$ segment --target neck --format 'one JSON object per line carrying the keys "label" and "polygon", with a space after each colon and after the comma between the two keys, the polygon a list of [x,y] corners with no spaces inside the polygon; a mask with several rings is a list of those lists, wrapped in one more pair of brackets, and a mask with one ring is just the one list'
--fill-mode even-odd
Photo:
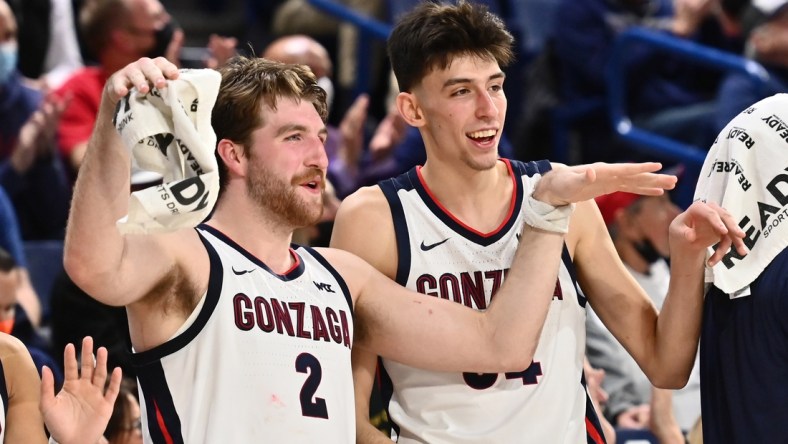
{"label": "neck", "polygon": [[283,273],[291,268],[293,260],[289,250],[293,232],[293,228],[285,225],[275,216],[267,214],[265,210],[255,207],[225,194],[217,203],[214,213],[208,224],[222,232],[263,262],[275,272]]}
{"label": "neck", "polygon": [[421,170],[421,176],[434,198],[438,200],[443,207],[464,223],[482,232],[488,232],[498,227],[509,212],[513,190],[513,182],[505,163],[500,161],[492,168],[480,171],[465,167],[451,167],[438,165],[428,160]]}

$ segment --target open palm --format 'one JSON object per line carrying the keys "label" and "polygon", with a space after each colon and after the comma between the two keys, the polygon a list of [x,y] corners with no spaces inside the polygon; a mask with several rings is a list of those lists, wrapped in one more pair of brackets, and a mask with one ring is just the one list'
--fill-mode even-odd
{"label": "open palm", "polygon": [[81,356],[81,372],[79,371],[74,345],[68,344],[64,353],[65,382],[61,391],[55,397],[54,390],[54,380],[51,369],[44,367],[42,378],[42,386],[40,407],[46,424],[53,438],[61,444],[81,443],[82,444],[99,442],[110,418],[119,390],[121,379],[121,372],[119,368],[113,370],[108,387],[105,389],[107,374],[107,350],[102,347],[98,349],[94,364],[92,337],[87,337],[83,340]]}
{"label": "open palm", "polygon": [[555,206],[588,200],[609,193],[620,191],[644,195],[661,195],[664,191],[674,188],[677,180],[676,176],[656,173],[662,167],[660,163],[651,162],[645,163],[618,163],[612,164],[599,162],[592,164],[569,166],[558,164],[553,164],[553,170],[547,173],[537,185],[533,198]]}

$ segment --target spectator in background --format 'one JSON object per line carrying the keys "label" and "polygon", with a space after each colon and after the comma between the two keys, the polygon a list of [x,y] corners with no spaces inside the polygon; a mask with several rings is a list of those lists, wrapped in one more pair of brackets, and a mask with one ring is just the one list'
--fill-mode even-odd
{"label": "spectator in background", "polygon": [[32,357],[39,372],[45,364],[53,370],[58,386],[62,384],[63,378],[58,365],[51,355],[48,344],[45,339],[38,334],[24,310],[18,303],[18,293],[21,281],[20,274],[20,268],[8,252],[0,247],[0,332],[14,336],[24,344]]}
{"label": "spectator in background", "polygon": [[764,86],[754,83],[749,75],[736,72],[729,73],[723,81],[718,95],[715,122],[715,130],[720,131],[740,112],[752,104],[775,94],[788,92],[788,9],[784,0],[722,0],[723,22],[730,33],[739,35],[746,40],[745,56],[761,63],[770,75]]}
{"label": "spectator in background", "polygon": [[105,431],[104,436],[109,444],[143,444],[143,436],[141,426],[141,418],[140,405],[137,396],[137,386],[135,380],[125,376],[121,382],[119,394],[115,401],[113,410]]}
{"label": "spectator in background", "polygon": [[[609,396],[605,408],[605,415],[617,428],[650,430],[663,443],[684,441],[682,430],[688,431],[700,415],[700,398],[697,362],[694,367],[687,386],[675,392],[654,388],[638,365],[603,324],[592,308],[587,307],[587,355],[591,365],[604,370],[606,375],[602,385]],[[669,255],[668,233],[671,221],[680,213],[680,209],[672,203],[667,194],[660,196],[641,196],[624,192],[618,192],[598,197],[596,201],[609,231],[615,247],[625,267],[649,296],[657,309],[661,308],[668,290],[670,278],[670,270],[666,259]]]}
{"label": "spectator in background", "polygon": [[[178,60],[184,37],[183,32],[158,0],[87,0],[80,12],[80,25],[83,39],[91,56],[98,62],[98,66],[90,66],[77,71],[56,91],[59,97],[73,97],[71,104],[66,108],[58,129],[58,142],[61,154],[67,161],[72,173],[76,174],[81,164],[89,137],[95,123],[101,92],[108,75],[143,56],[152,57],[165,56],[170,60]],[[206,66],[214,68],[235,54],[235,39],[212,36],[207,47],[212,55],[206,62]]]}
{"label": "spectator in background", "polygon": [[16,296],[19,302],[24,308],[31,322],[35,327],[40,325],[42,313],[40,301],[32,285],[27,268],[24,250],[16,216],[10,201],[1,186],[0,189],[0,248],[9,252],[17,266],[18,283]]}
{"label": "spectator in background", "polygon": [[21,75],[17,70],[18,48],[16,19],[5,0],[0,0],[0,185],[4,188],[11,200],[23,231],[22,235],[24,239],[63,238],[70,197],[70,188],[57,155],[55,139],[55,130],[68,98],[45,97],[41,92],[24,84]]}

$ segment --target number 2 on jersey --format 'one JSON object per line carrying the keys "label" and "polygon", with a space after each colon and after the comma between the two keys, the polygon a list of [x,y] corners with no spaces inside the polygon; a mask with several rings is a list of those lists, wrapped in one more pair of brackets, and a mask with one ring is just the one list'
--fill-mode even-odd
{"label": "number 2 on jersey", "polygon": [[[470,387],[477,390],[483,390],[492,387],[498,379],[498,374],[494,373],[466,373],[463,374],[464,382]],[[538,376],[543,375],[540,362],[532,362],[531,365],[526,369],[520,372],[509,372],[505,373],[506,379],[522,379],[523,385],[532,385],[538,383]]]}
{"label": "number 2 on jersey", "polygon": [[297,372],[308,374],[300,393],[300,398],[302,413],[305,416],[328,419],[328,414],[325,399],[317,397],[313,398],[322,379],[322,369],[320,363],[316,357],[308,353],[302,353],[296,358],[295,367]]}

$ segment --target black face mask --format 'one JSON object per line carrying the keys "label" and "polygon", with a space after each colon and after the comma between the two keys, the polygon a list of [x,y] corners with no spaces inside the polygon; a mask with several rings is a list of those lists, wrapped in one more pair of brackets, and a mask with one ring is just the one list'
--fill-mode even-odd
{"label": "black face mask", "polygon": [[660,254],[649,240],[645,239],[634,243],[634,247],[635,249],[647,263],[652,264],[662,258]]}
{"label": "black face mask", "polygon": [[172,40],[174,33],[178,26],[174,19],[171,18],[163,27],[154,33],[155,43],[146,55],[146,57],[153,58],[164,56],[169,45]]}

